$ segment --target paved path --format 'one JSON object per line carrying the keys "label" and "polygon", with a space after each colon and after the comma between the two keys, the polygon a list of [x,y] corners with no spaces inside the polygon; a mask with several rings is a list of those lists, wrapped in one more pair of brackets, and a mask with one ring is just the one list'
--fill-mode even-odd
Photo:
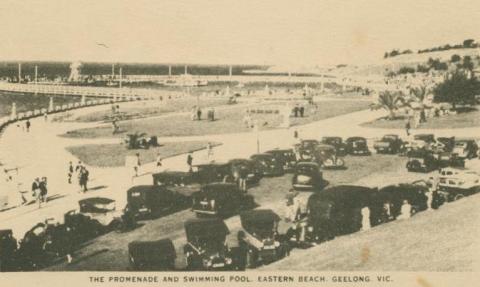
{"label": "paved path", "polygon": [[[140,172],[145,174],[132,181],[131,172],[124,167],[110,168],[89,167],[91,178],[89,185],[91,189],[87,194],[78,193],[78,185],[67,183],[67,167],[69,161],[78,162],[75,158],[65,150],[67,146],[86,143],[116,143],[120,139],[102,139],[90,140],[61,138],[57,136],[69,130],[93,126],[93,123],[47,122],[40,118],[32,120],[32,129],[28,134],[14,125],[8,127],[0,139],[0,160],[7,167],[19,166],[17,181],[22,182],[26,190],[30,190],[30,184],[35,177],[47,176],[49,180],[49,195],[53,199],[40,209],[35,205],[23,206],[0,212],[0,229],[13,227],[15,235],[18,239],[36,223],[46,218],[53,217],[61,219],[66,211],[77,207],[78,200],[85,197],[98,196],[105,196],[117,199],[119,208],[125,205],[125,192],[131,185],[152,184],[151,172],[156,170],[152,164],[143,165]],[[224,145],[214,148],[214,160],[223,161],[233,158],[247,157],[257,151],[257,138],[261,151],[276,148],[292,147],[294,129],[298,130],[301,138],[319,138],[330,135],[347,136],[363,136],[369,138],[377,138],[387,133],[405,134],[403,130],[374,129],[358,126],[363,122],[373,120],[384,115],[386,112],[365,110],[335,117],[293,128],[244,133],[182,137],[171,137],[159,138],[159,142],[176,141],[195,141],[199,140],[220,142]],[[475,134],[479,135],[480,128],[468,128],[470,129],[434,130],[436,135],[470,136]],[[186,170],[186,155],[164,159],[164,166],[174,170]],[[193,153],[194,163],[206,162],[206,150]],[[80,110],[75,115],[87,113],[92,111],[111,108],[106,106]],[[9,193],[12,202],[19,201],[19,196],[13,191]],[[2,180],[2,191],[9,187]],[[422,134],[434,131],[422,130]]]}

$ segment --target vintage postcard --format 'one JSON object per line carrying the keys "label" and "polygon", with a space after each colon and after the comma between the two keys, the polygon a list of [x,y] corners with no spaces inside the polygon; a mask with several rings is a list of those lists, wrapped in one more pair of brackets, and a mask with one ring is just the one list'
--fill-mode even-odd
{"label": "vintage postcard", "polygon": [[423,0],[314,0],[240,0],[69,0],[2,0],[0,14],[0,255],[0,286],[18,286],[399,286],[441,287],[478,285],[480,265],[479,239],[480,179],[480,3],[472,0],[443,1]]}

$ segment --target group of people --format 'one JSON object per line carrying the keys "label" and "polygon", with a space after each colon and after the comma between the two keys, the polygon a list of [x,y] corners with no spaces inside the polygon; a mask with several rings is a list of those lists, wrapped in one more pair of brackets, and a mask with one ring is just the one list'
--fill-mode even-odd
{"label": "group of people", "polygon": [[74,169],[74,167],[72,162],[70,160],[67,173],[67,179],[69,184],[73,183],[72,179],[75,173],[77,175],[78,183],[80,188],[79,191],[84,193],[88,190],[89,172],[87,168],[83,165],[81,161],[80,160]]}
{"label": "group of people", "polygon": [[[47,197],[48,192],[47,185],[47,177],[42,177],[41,179],[37,177],[33,182],[32,185],[31,189],[32,193],[32,197],[35,198],[38,204],[39,208],[41,208],[43,203],[46,203],[48,198]],[[28,203],[28,201],[22,193],[22,205]]]}

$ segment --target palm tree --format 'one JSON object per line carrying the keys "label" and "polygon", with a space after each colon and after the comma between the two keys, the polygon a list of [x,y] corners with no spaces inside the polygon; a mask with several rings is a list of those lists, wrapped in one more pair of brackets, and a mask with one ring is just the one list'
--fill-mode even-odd
{"label": "palm tree", "polygon": [[395,119],[395,111],[399,108],[405,105],[406,102],[404,96],[402,92],[398,92],[384,91],[379,94],[378,98],[378,102],[376,103],[372,106],[374,109],[378,109],[382,108],[388,111],[389,115],[388,119],[391,120]]}

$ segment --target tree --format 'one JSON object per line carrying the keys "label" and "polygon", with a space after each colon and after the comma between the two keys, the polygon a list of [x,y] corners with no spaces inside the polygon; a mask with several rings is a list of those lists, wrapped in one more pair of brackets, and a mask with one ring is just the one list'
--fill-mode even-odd
{"label": "tree", "polygon": [[457,54],[453,54],[451,57],[451,62],[457,62],[461,60],[461,57]]}
{"label": "tree", "polygon": [[472,61],[471,56],[467,56],[469,55],[465,56],[464,55],[462,67],[463,68],[467,70],[472,71],[474,69],[474,65]]}
{"label": "tree", "polygon": [[473,48],[474,46],[474,44],[475,40],[471,39],[467,39],[463,41],[463,47],[466,48]]}
{"label": "tree", "polygon": [[434,102],[444,102],[451,103],[455,110],[457,104],[470,104],[470,105],[475,103],[475,95],[480,92],[480,82],[474,77],[467,77],[466,73],[462,71],[456,71],[456,72],[439,84],[434,88]]}
{"label": "tree", "polygon": [[379,94],[378,98],[378,102],[373,105],[372,108],[377,109],[383,108],[389,112],[389,117],[387,117],[391,120],[395,119],[395,113],[397,109],[405,105],[405,101],[404,96],[401,92],[396,92],[384,91]]}

